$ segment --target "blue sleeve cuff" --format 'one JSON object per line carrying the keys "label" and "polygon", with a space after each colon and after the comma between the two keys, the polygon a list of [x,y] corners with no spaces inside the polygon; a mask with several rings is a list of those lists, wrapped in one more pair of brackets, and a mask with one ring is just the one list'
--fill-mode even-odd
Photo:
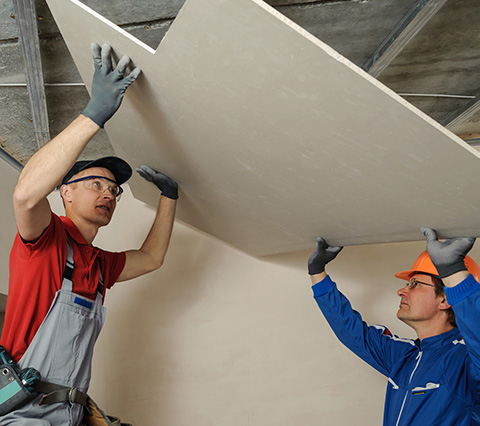
{"label": "blue sleeve cuff", "polygon": [[323,280],[316,284],[312,286],[312,289],[314,294],[314,298],[316,298],[325,294],[333,287],[335,283],[331,280],[331,278],[327,275]]}
{"label": "blue sleeve cuff", "polygon": [[465,280],[464,280],[456,286],[451,288],[447,287],[444,288],[448,303],[452,306],[466,298],[479,290],[480,290],[480,283],[476,281],[473,275],[469,274]]}

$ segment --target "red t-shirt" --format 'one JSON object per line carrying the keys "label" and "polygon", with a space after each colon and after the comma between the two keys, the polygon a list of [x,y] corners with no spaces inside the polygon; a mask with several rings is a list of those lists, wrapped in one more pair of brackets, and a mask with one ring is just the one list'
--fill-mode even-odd
{"label": "red t-shirt", "polygon": [[17,362],[22,357],[48,312],[57,291],[61,288],[67,253],[67,241],[66,236],[68,232],[74,255],[73,291],[85,297],[95,300],[100,268],[102,271],[104,283],[104,295],[107,288],[111,288],[121,273],[125,265],[126,256],[124,252],[115,253],[102,250],[88,244],[72,221],[65,217],[59,217],[52,213],[51,222],[38,240],[33,243],[25,242],[17,233],[10,255],[10,268],[9,288],[4,326],[0,342],[10,353]]}

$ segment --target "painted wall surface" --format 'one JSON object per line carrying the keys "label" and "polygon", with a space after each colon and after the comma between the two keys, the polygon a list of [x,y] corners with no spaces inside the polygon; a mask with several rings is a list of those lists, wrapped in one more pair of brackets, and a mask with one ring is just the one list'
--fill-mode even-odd
{"label": "painted wall surface", "polygon": [[[220,241],[177,222],[165,264],[160,270],[139,279],[117,284],[106,296],[107,320],[96,347],[91,395],[108,412],[136,425],[191,426],[239,426],[320,425],[381,425],[386,379],[344,348],[332,333],[313,299],[306,264],[310,250],[258,259],[245,254]],[[395,318],[400,298],[395,294],[402,282],[393,277],[393,273],[410,267],[425,245],[419,242],[347,247],[327,270],[369,323],[382,323],[403,337],[413,337],[411,330]],[[119,250],[138,247],[147,233],[154,216],[154,210],[132,199],[128,189],[109,227],[102,230],[94,243],[106,249]],[[471,252],[473,257],[480,260],[478,247]]]}

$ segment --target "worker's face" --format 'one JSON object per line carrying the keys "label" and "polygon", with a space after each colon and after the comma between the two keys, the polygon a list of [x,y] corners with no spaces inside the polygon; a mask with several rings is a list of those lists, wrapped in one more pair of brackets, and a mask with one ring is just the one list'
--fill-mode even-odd
{"label": "worker's face", "polygon": [[[110,222],[116,207],[116,198],[108,189],[103,192],[99,192],[86,187],[83,181],[63,186],[67,192],[64,196],[65,203],[70,213],[74,215],[99,226],[105,226]],[[72,177],[71,181],[88,176],[103,176],[115,181],[115,176],[107,169],[100,167],[93,167],[82,171]]]}
{"label": "worker's face", "polygon": [[[398,290],[397,293],[401,299],[399,309],[397,313],[397,317],[409,325],[415,328],[415,322],[428,321],[435,319],[445,308],[446,300],[444,295],[436,296],[434,287],[422,284],[418,284],[414,288],[409,289],[408,285]],[[418,281],[433,285],[433,281],[431,276],[422,274],[416,274],[412,276]]]}

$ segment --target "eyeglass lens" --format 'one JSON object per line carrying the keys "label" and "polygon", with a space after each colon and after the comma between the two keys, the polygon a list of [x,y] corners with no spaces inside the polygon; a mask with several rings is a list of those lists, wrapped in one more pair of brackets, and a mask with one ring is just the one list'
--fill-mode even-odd
{"label": "eyeglass lens", "polygon": [[413,279],[410,279],[408,283],[408,287],[410,290],[416,287],[418,284],[417,280],[415,278],[411,278]]}

